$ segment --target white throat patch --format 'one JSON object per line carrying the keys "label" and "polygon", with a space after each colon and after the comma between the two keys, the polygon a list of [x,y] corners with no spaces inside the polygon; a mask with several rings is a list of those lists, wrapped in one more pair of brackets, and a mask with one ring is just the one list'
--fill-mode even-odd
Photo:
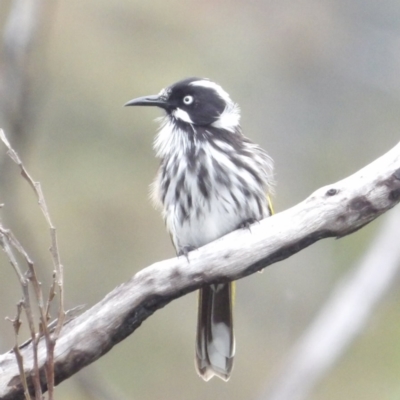
{"label": "white throat patch", "polygon": [[224,129],[233,132],[239,127],[240,119],[240,111],[239,107],[235,104],[231,103],[231,104],[227,106],[217,120],[210,125],[215,126],[213,127]]}
{"label": "white throat patch", "polygon": [[179,108],[176,108],[172,113],[172,115],[176,118],[188,123],[193,124],[193,122],[187,112]]}

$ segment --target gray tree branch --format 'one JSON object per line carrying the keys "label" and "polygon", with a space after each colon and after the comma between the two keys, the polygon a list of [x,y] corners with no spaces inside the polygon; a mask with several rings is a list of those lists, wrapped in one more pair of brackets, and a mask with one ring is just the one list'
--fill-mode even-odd
{"label": "gray tree branch", "polygon": [[317,384],[322,380],[351,344],[362,331],[378,302],[396,281],[395,277],[400,273],[400,248],[398,239],[400,235],[400,208],[396,208],[396,212],[386,218],[371,246],[354,268],[345,274],[323,306],[313,322],[299,339],[287,356],[278,373],[270,379],[270,383],[266,390],[258,399],[263,400],[304,400],[309,398],[310,394]]}
{"label": "gray tree branch", "polygon": [[[249,275],[271,264],[289,257],[322,238],[345,236],[361,228],[400,202],[400,143],[386,154],[348,178],[319,189],[304,201],[293,207],[253,225],[250,230],[238,230],[189,254],[189,262],[184,256],[156,263],[142,270],[108,294],[105,298],[90,309],[64,326],[57,341],[54,354],[55,376],[56,383],[63,381],[96,360],[137,329],[141,323],[156,311],[175,299],[208,284],[236,280]],[[23,400],[23,390],[14,353],[10,352],[0,356],[0,399]],[[32,349],[28,345],[21,350],[29,386],[31,383]],[[38,348],[39,363],[43,376],[42,382],[45,390],[44,363],[46,356],[45,344],[42,339]]]}

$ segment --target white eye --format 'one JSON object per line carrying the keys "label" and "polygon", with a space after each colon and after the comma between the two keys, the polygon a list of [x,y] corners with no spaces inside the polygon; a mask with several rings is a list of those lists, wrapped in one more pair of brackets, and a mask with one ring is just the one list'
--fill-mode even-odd
{"label": "white eye", "polygon": [[183,98],[183,102],[185,105],[189,105],[193,103],[193,97],[189,95],[188,95]]}

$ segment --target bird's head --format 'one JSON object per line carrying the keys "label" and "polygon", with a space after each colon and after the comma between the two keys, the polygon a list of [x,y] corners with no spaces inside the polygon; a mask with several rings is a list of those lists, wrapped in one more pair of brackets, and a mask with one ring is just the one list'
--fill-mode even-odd
{"label": "bird's head", "polygon": [[126,103],[125,106],[156,106],[164,109],[171,120],[179,124],[188,124],[194,126],[206,127],[210,126],[230,131],[234,131],[239,125],[240,114],[238,106],[232,102],[229,95],[217,84],[205,78],[187,78],[176,83],[164,89],[157,95],[146,96],[134,99]]}

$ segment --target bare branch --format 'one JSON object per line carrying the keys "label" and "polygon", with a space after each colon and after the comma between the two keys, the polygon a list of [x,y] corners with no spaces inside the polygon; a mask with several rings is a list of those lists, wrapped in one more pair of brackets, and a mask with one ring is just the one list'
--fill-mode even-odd
{"label": "bare branch", "polygon": [[395,277],[400,271],[400,247],[397,242],[400,235],[400,209],[396,208],[396,213],[387,218],[379,233],[368,251],[358,265],[343,277],[317,317],[289,353],[284,365],[280,368],[279,375],[272,378],[270,386],[258,399],[269,400],[303,400],[308,398],[312,390],[345,351],[354,339],[360,334],[377,303],[395,281]]}
{"label": "bare branch", "polygon": [[[21,309],[24,309],[28,323],[31,336],[33,361],[33,385],[35,389],[36,399],[40,400],[42,392],[39,376],[38,351],[38,340],[39,338],[36,331],[30,297],[29,286],[30,277],[27,278],[22,272],[16,257],[13,252],[13,248],[17,250],[24,258],[29,266],[29,270],[30,272],[34,271],[33,264],[31,260],[26,252],[10,230],[5,229],[0,225],[0,245],[7,256],[11,264],[16,272],[19,279],[23,294],[23,299],[17,304],[17,315],[13,321],[16,342],[14,349],[18,346],[18,334],[21,323],[20,317],[21,313]],[[28,400],[30,397],[26,390],[26,375],[23,370],[23,357],[20,351],[15,351],[15,353],[24,388],[24,394]]]}
{"label": "bare branch", "polygon": [[[255,224],[249,230],[238,230],[189,254],[189,261],[184,257],[158,262],[140,271],[127,282],[116,288],[101,301],[65,326],[58,339],[54,354],[55,382],[59,383],[96,360],[137,329],[144,320],[174,299],[208,284],[240,279],[276,262],[289,257],[322,238],[333,237],[342,237],[361,228],[397,204],[400,199],[400,143],[386,154],[348,178],[331,185],[319,189],[308,198],[294,207]],[[0,357],[0,399],[23,399],[23,389],[15,359],[8,353]],[[27,375],[31,361],[31,344],[21,349],[28,366]],[[45,345],[42,340],[39,345],[40,367],[45,363]]]}
{"label": "bare branch", "polygon": [[[18,275],[23,292],[23,300],[22,305],[25,310],[30,330],[33,349],[34,369],[34,380],[35,395],[37,400],[41,399],[42,395],[38,363],[37,350],[38,342],[43,333],[46,345],[46,355],[47,357],[45,365],[46,383],[49,395],[49,400],[53,400],[54,394],[54,348],[64,322],[65,317],[63,291],[63,269],[60,258],[57,240],[56,230],[52,222],[41,186],[39,182],[34,181],[24,166],[17,153],[11,146],[4,132],[0,128],[0,139],[8,149],[7,153],[11,158],[19,167],[22,175],[32,188],[38,200],[39,206],[50,229],[51,245],[50,250],[54,267],[53,280],[45,306],[43,296],[43,292],[35,270],[34,265],[27,253],[10,231],[5,229],[0,225],[0,243],[8,256],[10,261]],[[49,312],[50,304],[54,298],[57,290],[58,288],[59,296],[57,325],[52,335],[48,325],[50,318]],[[40,315],[40,325],[38,335],[35,330],[35,324],[29,294],[29,282],[31,282],[35,294]],[[11,249],[10,243],[25,259],[28,265],[28,279],[22,274],[20,269]],[[16,353],[17,360],[22,362],[23,358],[20,353]],[[25,375],[21,375],[23,380]]]}
{"label": "bare branch", "polygon": [[25,253],[22,247],[18,241],[14,236],[11,231],[4,228],[0,225],[0,244],[3,250],[6,254],[13,268],[16,273],[21,285],[26,285],[27,281],[23,273],[13,252],[12,247],[18,250],[21,254]]}
{"label": "bare branch", "polygon": [[15,354],[18,366],[19,371],[24,392],[24,397],[25,395],[26,400],[32,400],[30,395],[26,378],[23,362],[23,358],[20,351],[18,343],[18,337],[20,328],[22,323],[20,318],[23,306],[22,302],[17,303],[17,314],[14,320],[9,320],[13,323],[15,338],[15,344],[13,349]]}

